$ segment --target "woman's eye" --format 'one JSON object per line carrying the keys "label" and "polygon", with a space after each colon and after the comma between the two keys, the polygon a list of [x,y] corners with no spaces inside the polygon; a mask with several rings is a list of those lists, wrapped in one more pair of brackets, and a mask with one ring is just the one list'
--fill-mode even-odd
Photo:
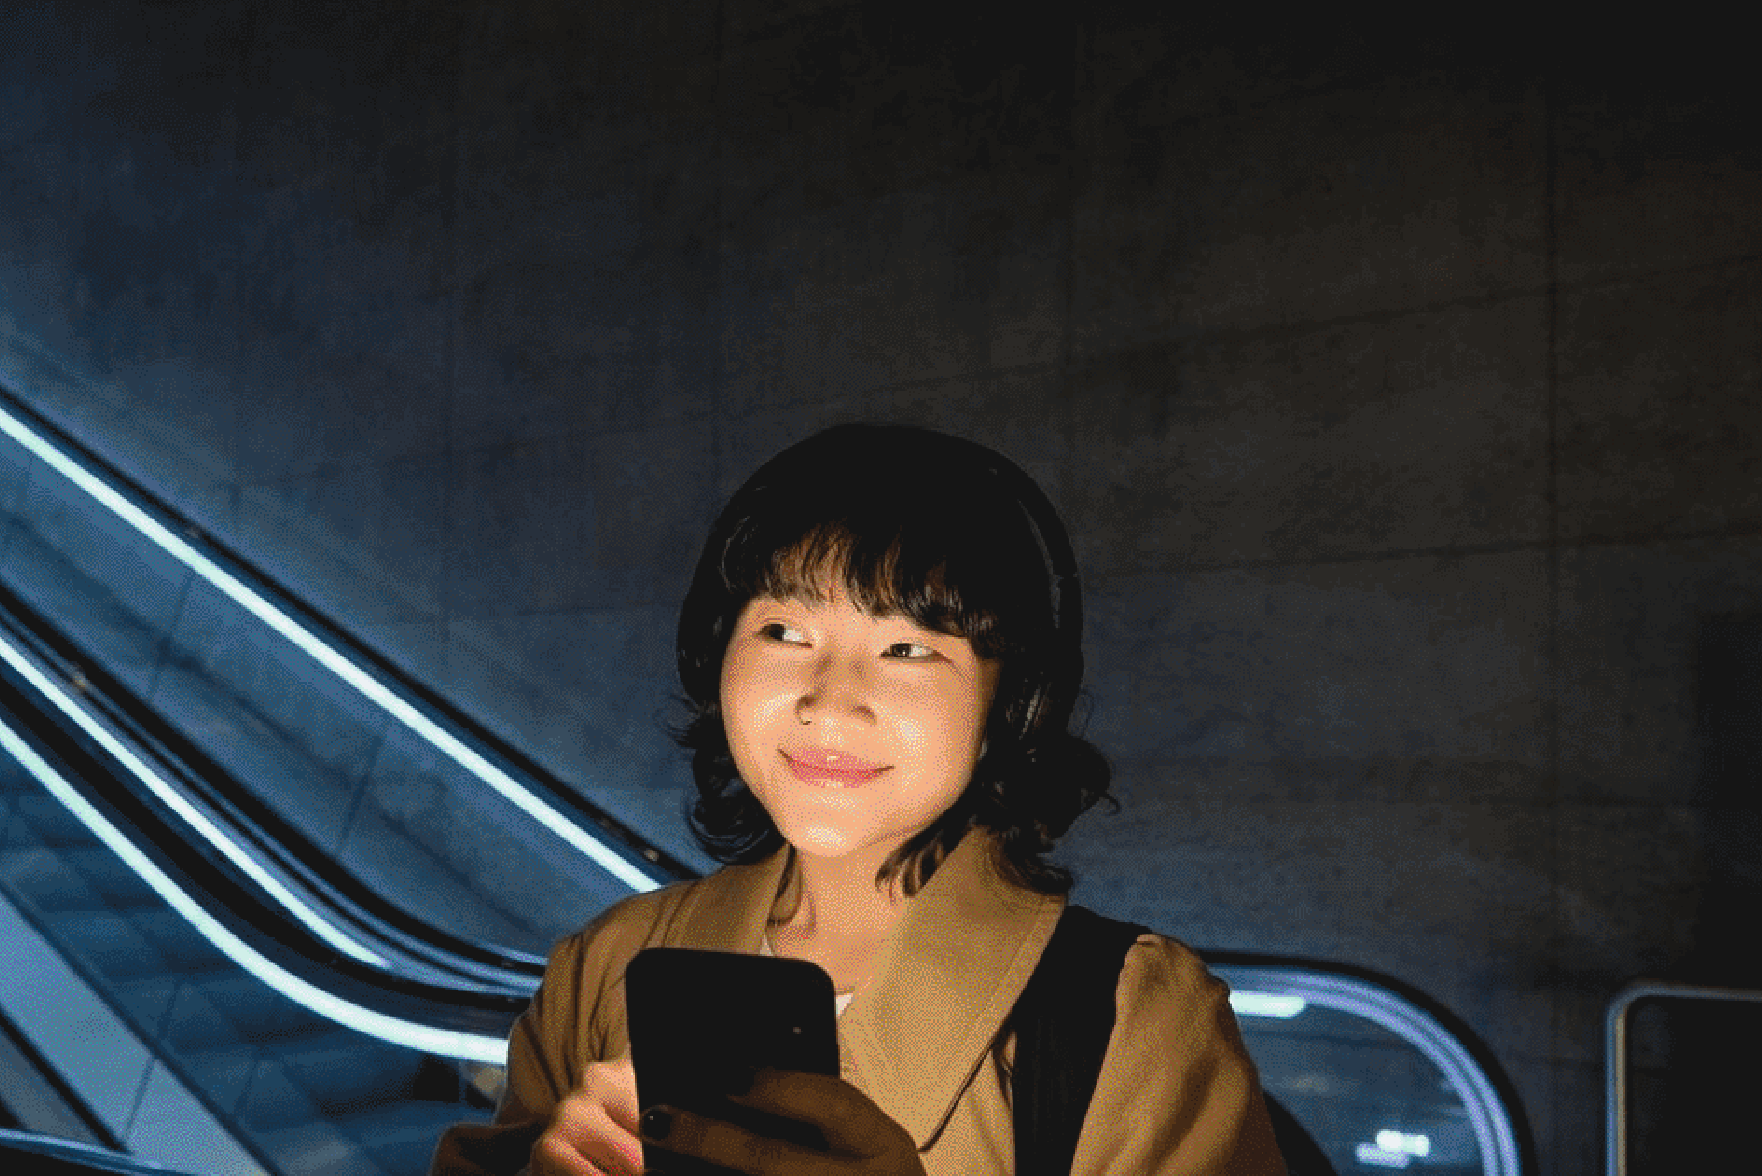
{"label": "woman's eye", "polygon": [[886,648],[885,655],[889,657],[912,660],[920,660],[935,657],[935,651],[926,645],[912,642],[898,642],[890,645]]}
{"label": "woman's eye", "polygon": [[800,630],[780,622],[772,622],[761,627],[759,631],[761,635],[771,640],[787,643],[798,643],[804,640],[803,636]]}

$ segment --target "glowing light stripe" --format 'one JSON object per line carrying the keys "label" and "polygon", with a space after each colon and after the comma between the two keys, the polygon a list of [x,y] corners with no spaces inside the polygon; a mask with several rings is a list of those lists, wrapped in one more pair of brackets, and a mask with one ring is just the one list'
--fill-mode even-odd
{"label": "glowing light stripe", "polygon": [[496,1065],[506,1064],[506,1039],[441,1029],[393,1017],[348,1001],[322,989],[268,959],[212,917],[61,776],[7,724],[0,721],[0,746],[33,776],[166,902],[233,962],[276,991],[343,1026],[398,1045],[441,1056]]}
{"label": "glowing light stripe", "polygon": [[1419,1158],[1429,1157],[1431,1149],[1430,1138],[1422,1133],[1407,1133],[1394,1129],[1380,1129],[1375,1136],[1375,1146],[1385,1151],[1400,1152]]}
{"label": "glowing light stripe", "polygon": [[491,787],[521,811],[635,891],[644,893],[660,886],[604,843],[556,810],[272,604],[40,436],[0,405],[0,431],[6,434],[221,591],[278,634]]}
{"label": "glowing light stripe", "polygon": [[1239,1016],[1252,1016],[1282,1019],[1291,1019],[1302,1013],[1308,1004],[1301,996],[1247,990],[1231,992],[1229,998],[1233,1011]]}
{"label": "glowing light stripe", "polygon": [[1428,1013],[1386,989],[1357,979],[1294,968],[1218,964],[1212,970],[1225,979],[1239,978],[1244,987],[1298,996],[1316,1006],[1335,1009],[1371,1021],[1413,1045],[1437,1067],[1463,1103],[1478,1145],[1485,1176],[1520,1176],[1521,1170],[1516,1134],[1496,1089],[1464,1046]]}
{"label": "glowing light stripe", "polygon": [[359,961],[383,969],[389,967],[389,961],[346,934],[316,912],[263,867],[256,857],[233,839],[64,692],[54,680],[43,673],[1,634],[0,657],[85,731],[209,843],[213,845],[304,926],[333,947]]}
{"label": "glowing light stripe", "polygon": [[1412,1161],[1412,1157],[1404,1151],[1391,1151],[1376,1144],[1360,1142],[1355,1149],[1355,1158],[1360,1165],[1398,1169],[1406,1169]]}

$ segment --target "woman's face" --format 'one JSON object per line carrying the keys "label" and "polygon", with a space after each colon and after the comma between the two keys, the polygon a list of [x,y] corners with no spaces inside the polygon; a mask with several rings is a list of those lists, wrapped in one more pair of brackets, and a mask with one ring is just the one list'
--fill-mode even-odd
{"label": "woman's face", "polygon": [[979,756],[999,664],[978,657],[967,639],[922,629],[907,616],[872,616],[851,603],[841,589],[825,602],[755,598],[739,614],[724,656],[719,692],[728,741],[740,774],[792,846],[804,854],[838,857],[872,850],[875,864],[942,815],[964,791]]}

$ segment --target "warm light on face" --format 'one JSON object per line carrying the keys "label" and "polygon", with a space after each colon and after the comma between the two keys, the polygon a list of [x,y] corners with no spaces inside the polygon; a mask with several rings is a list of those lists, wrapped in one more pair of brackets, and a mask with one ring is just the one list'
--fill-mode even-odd
{"label": "warm light on face", "polygon": [[825,602],[756,598],[741,610],[722,661],[721,700],[726,733],[739,773],[790,843],[801,853],[835,857],[872,851],[878,861],[940,817],[963,793],[978,759],[997,678],[997,663],[978,658],[967,639],[922,629],[908,617],[865,614],[840,590]]}

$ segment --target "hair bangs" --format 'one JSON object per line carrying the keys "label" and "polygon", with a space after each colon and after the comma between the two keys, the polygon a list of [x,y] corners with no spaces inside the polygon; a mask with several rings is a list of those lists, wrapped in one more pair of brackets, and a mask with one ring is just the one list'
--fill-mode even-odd
{"label": "hair bangs", "polygon": [[982,657],[998,657],[999,618],[994,608],[981,603],[999,598],[983,582],[983,571],[961,555],[957,537],[945,534],[946,529],[907,525],[903,518],[888,525],[858,526],[848,519],[820,521],[796,538],[781,541],[767,552],[751,551],[750,576],[731,576],[729,587],[742,596],[826,602],[839,591],[859,609],[874,616],[904,616],[926,629],[967,638]]}

